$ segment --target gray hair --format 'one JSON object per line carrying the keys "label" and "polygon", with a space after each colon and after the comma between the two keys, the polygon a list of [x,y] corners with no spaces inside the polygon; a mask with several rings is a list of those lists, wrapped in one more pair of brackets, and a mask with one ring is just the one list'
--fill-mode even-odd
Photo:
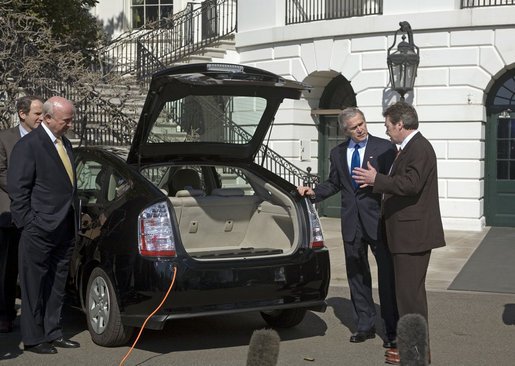
{"label": "gray hair", "polygon": [[[62,101],[56,101],[55,98],[57,97],[52,97],[43,103],[42,109],[42,113],[44,117],[47,113],[52,117],[50,118],[55,118],[54,111],[54,105],[61,105]],[[65,101],[70,102],[74,115],[76,112],[76,108],[74,104],[70,101],[63,98],[60,98]]]}
{"label": "gray hair", "polygon": [[359,108],[355,107],[346,107],[348,108],[343,109],[338,116],[338,121],[339,125],[342,130],[346,130],[347,128],[346,121],[354,117],[358,114],[360,114],[366,122],[366,120],[364,114]]}

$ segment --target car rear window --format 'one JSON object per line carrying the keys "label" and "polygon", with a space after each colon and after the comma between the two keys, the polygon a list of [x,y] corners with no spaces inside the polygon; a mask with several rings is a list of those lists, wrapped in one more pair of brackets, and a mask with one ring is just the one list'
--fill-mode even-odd
{"label": "car rear window", "polygon": [[236,144],[244,144],[250,141],[257,127],[266,107],[266,99],[252,96],[202,95],[189,95],[180,99],[166,102],[162,106],[158,116],[147,138],[147,143],[180,142],[212,142]]}

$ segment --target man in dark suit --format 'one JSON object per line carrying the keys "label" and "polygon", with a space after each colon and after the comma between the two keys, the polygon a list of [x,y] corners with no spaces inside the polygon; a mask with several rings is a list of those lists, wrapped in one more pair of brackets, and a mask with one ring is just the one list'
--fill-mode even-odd
{"label": "man in dark suit", "polygon": [[42,120],[42,106],[43,102],[39,97],[27,95],[19,98],[16,105],[17,111],[20,121],[19,125],[6,130],[0,131],[0,333],[4,333],[12,331],[16,314],[15,304],[17,279],[18,275],[18,248],[19,232],[12,223],[10,209],[10,200],[7,191],[7,174],[8,164],[13,147],[19,139],[38,127]]}
{"label": "man in dark suit", "polygon": [[[445,241],[439,206],[436,155],[430,143],[418,130],[418,117],[415,109],[406,102],[398,102],[388,107],[384,112],[386,131],[392,142],[400,145],[399,154],[392,167],[390,175],[379,172],[372,166],[368,164],[367,169],[355,168],[353,176],[362,187],[369,188],[373,185],[373,191],[384,195],[383,206],[388,244],[393,258],[397,301],[400,316],[412,313],[421,314],[427,321],[428,313],[425,280],[431,252],[432,249],[445,246]],[[389,350],[386,362],[394,364],[400,363],[397,350]]]}
{"label": "man in dark suit", "polygon": [[319,185],[314,190],[308,187],[298,187],[298,192],[302,195],[312,196],[317,203],[341,191],[341,226],[346,262],[346,268],[357,331],[351,336],[350,342],[358,343],[375,337],[376,312],[372,292],[371,277],[368,259],[368,244],[376,259],[378,270],[378,284],[381,312],[385,334],[384,348],[395,348],[396,329],[398,314],[396,305],[392,263],[390,254],[383,239],[383,225],[381,224],[380,195],[372,192],[372,188],[360,188],[351,180],[351,166],[363,166],[369,163],[382,173],[388,172],[395,157],[396,147],[386,140],[368,134],[365,117],[357,107],[343,109],[338,118],[341,129],[350,139],[331,150],[330,157],[331,166],[328,179]]}
{"label": "man in dark suit", "polygon": [[61,312],[68,270],[79,221],[79,208],[71,142],[64,136],[72,124],[75,110],[71,102],[61,97],[52,97],[43,104],[43,121],[37,129],[18,141],[12,152],[8,173],[8,190],[11,201],[11,213],[15,225],[22,230],[19,248],[19,261],[20,283],[22,295],[21,332],[25,350],[45,354],[57,353],[56,347],[76,348],[79,344],[63,337],[61,322]]}

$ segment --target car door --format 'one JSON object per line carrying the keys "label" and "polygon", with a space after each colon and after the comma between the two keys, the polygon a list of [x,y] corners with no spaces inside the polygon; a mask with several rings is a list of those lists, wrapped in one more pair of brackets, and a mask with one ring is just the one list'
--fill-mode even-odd
{"label": "car door", "polygon": [[81,206],[81,224],[71,261],[69,280],[72,288],[80,291],[81,269],[93,258],[98,258],[97,251],[101,241],[106,239],[124,219],[123,210],[115,211],[121,204],[122,198],[131,188],[130,180],[119,173],[106,161],[95,155],[77,153],[76,158],[77,188]]}

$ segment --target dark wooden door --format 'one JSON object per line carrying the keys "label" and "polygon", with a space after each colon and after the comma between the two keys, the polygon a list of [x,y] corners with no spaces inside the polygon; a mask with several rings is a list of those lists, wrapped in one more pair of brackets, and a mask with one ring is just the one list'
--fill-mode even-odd
{"label": "dark wooden door", "polygon": [[485,168],[486,172],[485,183],[485,212],[486,224],[490,226],[515,226],[515,113],[506,110],[498,114],[491,115],[487,123],[486,160]]}
{"label": "dark wooden door", "polygon": [[487,97],[487,116],[485,150],[485,221],[488,226],[504,226],[515,227],[515,70],[510,70],[496,81]]}

